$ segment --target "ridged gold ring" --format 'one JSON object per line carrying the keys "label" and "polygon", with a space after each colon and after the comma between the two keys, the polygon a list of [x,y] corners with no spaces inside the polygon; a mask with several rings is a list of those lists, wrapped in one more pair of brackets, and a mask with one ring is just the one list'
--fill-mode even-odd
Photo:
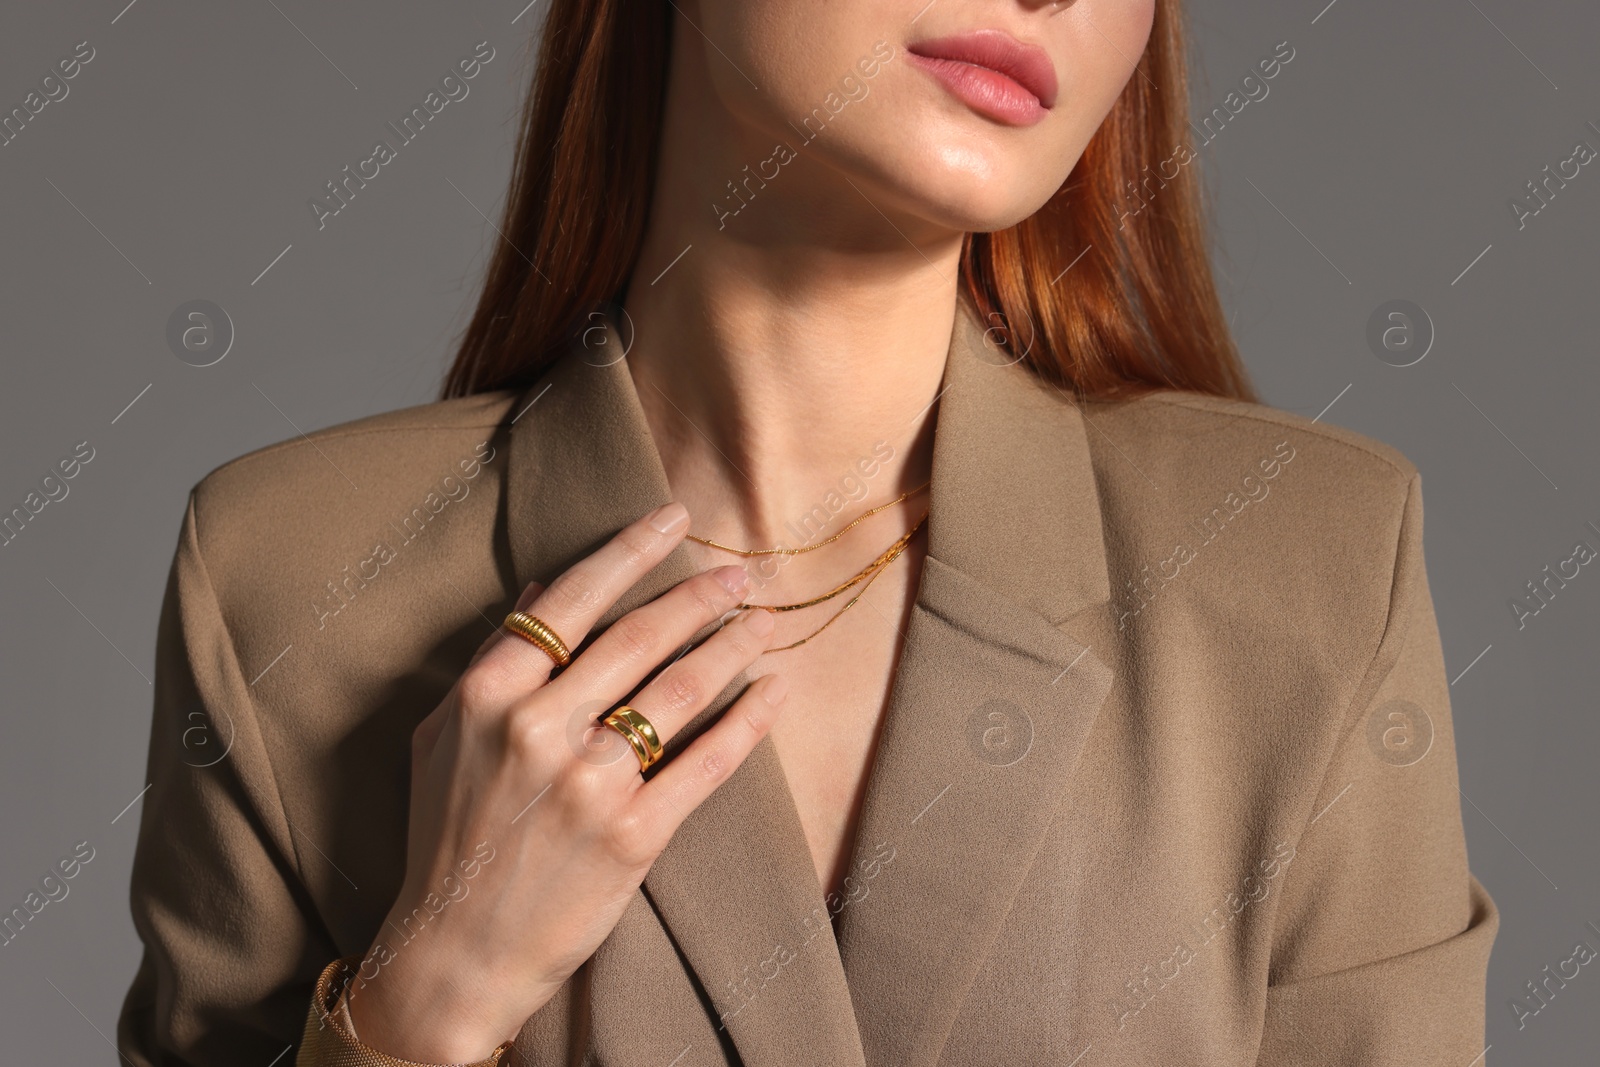
{"label": "ridged gold ring", "polygon": [[622,705],[610,713],[602,720],[602,724],[613,728],[627,740],[639,760],[641,774],[660,759],[663,749],[656,730],[647,718],[630,706]]}
{"label": "ridged gold ring", "polygon": [[569,649],[559,636],[546,624],[538,618],[520,610],[511,612],[504,620],[503,627],[528,641],[541,649],[559,666],[564,666],[569,662],[571,657]]}

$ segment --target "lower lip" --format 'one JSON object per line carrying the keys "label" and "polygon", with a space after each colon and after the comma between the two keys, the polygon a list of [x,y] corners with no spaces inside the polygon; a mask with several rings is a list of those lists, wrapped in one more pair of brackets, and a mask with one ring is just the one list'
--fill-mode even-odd
{"label": "lower lip", "polygon": [[1005,124],[1015,126],[1031,126],[1042,120],[1049,113],[1037,97],[1012,78],[990,69],[959,61],[927,57],[908,52],[908,59],[938,80],[955,96],[981,115]]}

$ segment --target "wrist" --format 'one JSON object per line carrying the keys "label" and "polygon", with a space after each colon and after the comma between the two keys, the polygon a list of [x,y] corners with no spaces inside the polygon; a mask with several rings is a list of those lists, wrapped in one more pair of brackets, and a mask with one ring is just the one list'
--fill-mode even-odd
{"label": "wrist", "polygon": [[[337,1063],[352,1067],[438,1067],[439,1060],[424,1061],[402,1058],[394,1052],[378,1049],[365,1042],[350,1016],[347,996],[364,957],[358,955],[332,961],[319,976],[308,1013],[301,1046],[301,1062]],[[495,1047],[484,1056],[461,1060],[449,1060],[450,1067],[498,1067],[511,1042],[507,1041]]]}
{"label": "wrist", "polygon": [[482,983],[457,978],[453,970],[418,953],[395,955],[380,945],[375,947],[388,957],[383,967],[373,965],[374,953],[356,962],[345,990],[344,1005],[358,1042],[391,1057],[424,1064],[473,1064],[490,1059],[497,1047],[508,1041],[516,1027],[497,1018]]}

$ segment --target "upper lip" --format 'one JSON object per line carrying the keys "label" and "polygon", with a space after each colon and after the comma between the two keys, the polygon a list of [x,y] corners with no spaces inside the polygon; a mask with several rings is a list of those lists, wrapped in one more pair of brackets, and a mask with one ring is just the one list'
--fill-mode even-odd
{"label": "upper lip", "polygon": [[1045,50],[1036,45],[1022,43],[1008,33],[998,30],[979,30],[915,43],[907,46],[907,50],[923,57],[964,62],[994,71],[1012,79],[1035,96],[1044,108],[1052,108],[1057,96],[1058,84],[1052,62]]}

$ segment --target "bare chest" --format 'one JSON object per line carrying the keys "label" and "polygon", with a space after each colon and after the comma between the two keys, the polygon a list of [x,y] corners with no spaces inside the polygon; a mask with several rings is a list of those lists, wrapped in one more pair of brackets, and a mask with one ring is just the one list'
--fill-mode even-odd
{"label": "bare chest", "polygon": [[[816,638],[797,649],[767,653],[754,664],[752,674],[781,673],[790,683],[787,705],[771,734],[791,791],[824,897],[842,894],[874,756],[888,705],[914,587],[908,568],[891,584],[887,573],[860,602]],[[808,626],[780,623],[779,638],[792,632],[799,638],[821,623]]]}

